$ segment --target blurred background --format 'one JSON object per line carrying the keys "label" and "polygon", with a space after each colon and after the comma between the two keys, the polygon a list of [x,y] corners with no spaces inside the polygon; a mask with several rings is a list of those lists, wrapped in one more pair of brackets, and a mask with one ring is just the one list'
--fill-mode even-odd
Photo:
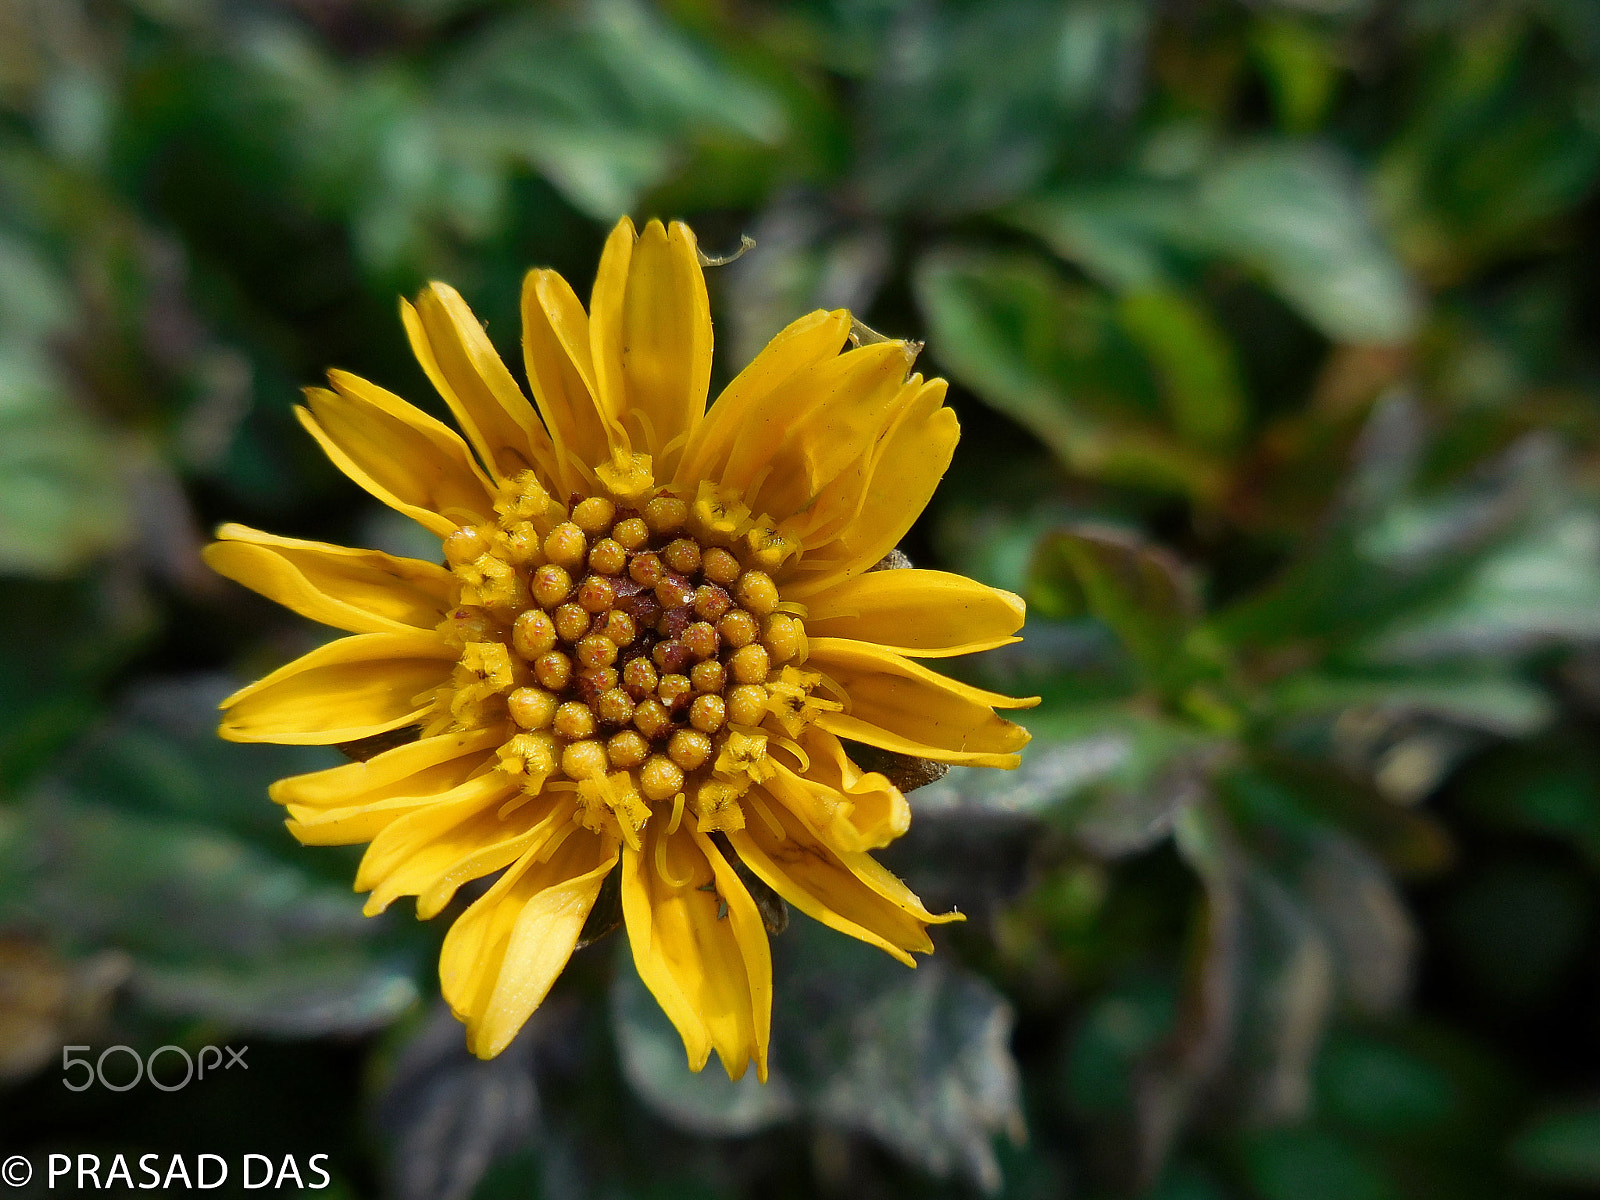
{"label": "blurred background", "polygon": [[[1379,1200],[1582,1196],[1600,1188],[1600,12],[1590,0],[568,0],[0,0],[0,1152],[296,1154],[328,1153],[335,1197],[1158,1197],[1162,1200]],[[913,832],[883,857],[930,902],[968,913],[916,973],[797,917],[776,942],[774,1083],[687,1075],[680,1045],[611,938],[585,949],[511,1051],[480,1065],[437,1000],[435,957],[447,920],[363,919],[348,885],[359,850],[297,848],[264,791],[272,778],[336,762],[336,751],[221,744],[213,734],[219,697],[328,635],[205,572],[196,551],[217,522],[437,557],[437,547],[335,474],[290,417],[298,391],[336,364],[439,409],[406,349],[395,301],[433,277],[454,282],[517,363],[517,287],[528,266],[557,266],[586,295],[603,235],[621,213],[688,218],[712,255],[757,246],[710,277],[721,381],[796,314],[845,304],[887,335],[927,340],[920,366],[949,376],[965,435],[950,474],[906,550],[1028,597],[1027,642],[951,668],[996,688],[1045,695],[1020,772],[956,771],[913,795]],[[177,1089],[65,1089],[61,1047],[249,1045],[249,1066]]]}

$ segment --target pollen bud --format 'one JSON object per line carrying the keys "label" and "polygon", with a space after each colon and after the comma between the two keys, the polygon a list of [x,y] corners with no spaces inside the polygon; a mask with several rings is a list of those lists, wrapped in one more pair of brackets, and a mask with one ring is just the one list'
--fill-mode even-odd
{"label": "pollen bud", "polygon": [[762,642],[773,662],[779,664],[787,663],[801,654],[805,643],[802,624],[793,617],[783,614],[775,614],[769,618]]}
{"label": "pollen bud", "polygon": [[645,737],[652,740],[664,735],[672,727],[672,720],[666,708],[656,699],[652,697],[642,700],[636,707],[633,719],[634,726]]}
{"label": "pollen bud", "polygon": [[608,667],[616,660],[618,648],[615,642],[598,633],[590,633],[579,641],[576,648],[578,659],[587,668]]}
{"label": "pollen bud", "polygon": [[605,774],[608,766],[608,757],[605,749],[597,740],[572,741],[561,753],[561,767],[565,774],[575,780],[591,779]]}
{"label": "pollen bud", "polygon": [[695,698],[690,708],[689,721],[697,729],[707,734],[715,733],[726,721],[726,703],[720,695],[703,694]]}
{"label": "pollen bud", "polygon": [[763,646],[752,644],[737,650],[728,661],[728,667],[734,679],[740,684],[752,685],[764,682],[770,670],[770,661],[768,653]]}
{"label": "pollen bud", "polygon": [[581,739],[589,737],[594,733],[596,724],[594,714],[587,705],[576,701],[570,701],[560,704],[554,715],[553,727],[556,733],[565,739]]}
{"label": "pollen bud", "polygon": [[637,635],[636,621],[624,611],[614,609],[605,616],[602,631],[604,636],[620,647],[629,645],[634,641]]}
{"label": "pollen bud", "polygon": [[635,705],[633,700],[626,691],[620,688],[613,688],[600,693],[595,700],[595,709],[602,723],[614,726],[627,725],[633,718]]}
{"label": "pollen bud", "polygon": [[571,659],[559,651],[552,651],[536,659],[534,666],[535,676],[542,686],[553,692],[559,692],[565,689],[571,679],[572,671]]}
{"label": "pollen bud", "polygon": [[573,508],[571,516],[572,522],[583,532],[590,535],[600,534],[610,528],[615,517],[615,505],[608,498],[596,496],[583,499]]}
{"label": "pollen bud", "polygon": [[578,603],[570,602],[558,606],[554,615],[555,628],[562,639],[573,644],[588,631],[591,621],[590,614]]}
{"label": "pollen bud", "polygon": [[545,538],[544,553],[549,562],[573,571],[583,564],[587,553],[587,542],[583,533],[577,524],[569,521],[558,524]]}
{"label": "pollen bud", "polygon": [[607,755],[612,767],[619,769],[630,769],[644,763],[649,753],[649,744],[636,730],[626,729],[612,736],[607,745]]}
{"label": "pollen bud", "polygon": [[472,562],[490,551],[489,544],[478,529],[472,526],[463,526],[447,536],[443,542],[443,551],[448,562],[457,566]]}
{"label": "pollen bud", "polygon": [[531,661],[553,650],[557,641],[557,632],[555,624],[547,613],[539,609],[528,609],[518,616],[513,625],[512,633],[513,645],[519,654]]}
{"label": "pollen bud", "polygon": [[652,649],[652,659],[661,672],[668,674],[680,673],[688,667],[693,657],[689,649],[682,642],[674,640],[660,642]]}
{"label": "pollen bud", "polygon": [[761,686],[756,684],[746,684],[733,687],[727,692],[727,716],[735,724],[752,727],[760,724],[767,711],[767,690]]}
{"label": "pollen bud", "polygon": [[610,537],[599,539],[590,551],[588,561],[590,568],[600,575],[613,576],[620,574],[627,562],[627,552],[619,542]]}
{"label": "pollen bud", "polygon": [[557,699],[549,693],[538,688],[522,687],[514,690],[507,698],[507,706],[512,719],[524,729],[531,730],[541,729],[550,724],[557,710]]}
{"label": "pollen bud", "polygon": [[750,644],[754,641],[759,631],[755,619],[746,611],[739,609],[725,614],[717,623],[717,631],[723,640],[732,647],[741,648]]}
{"label": "pollen bud", "polygon": [[637,554],[628,565],[629,577],[636,583],[644,587],[652,588],[665,578],[665,570],[658,556],[652,552]]}
{"label": "pollen bud", "polygon": [[697,542],[687,538],[678,538],[671,542],[662,552],[661,556],[671,570],[685,576],[692,575],[701,568],[701,551]]}
{"label": "pollen bud", "polygon": [[612,537],[625,551],[637,551],[647,543],[650,533],[649,527],[645,521],[638,517],[630,517],[616,523],[611,532]]}
{"label": "pollen bud", "polygon": [[680,636],[680,640],[696,660],[706,660],[712,658],[718,651],[720,639],[710,624],[702,621],[689,624]]}
{"label": "pollen bud", "polygon": [[655,691],[658,683],[658,672],[649,660],[642,658],[636,658],[629,661],[623,669],[622,678],[624,685],[636,699],[642,699]]}
{"label": "pollen bud", "polygon": [[698,693],[720,694],[726,685],[726,670],[720,662],[713,660],[695,664],[690,670],[690,678],[694,691]]}
{"label": "pollen bud", "polygon": [[592,575],[585,579],[578,589],[578,603],[587,613],[596,614],[608,611],[615,601],[615,589],[611,582],[602,576]]}
{"label": "pollen bud", "polygon": [[652,499],[644,506],[643,515],[651,530],[658,534],[666,534],[674,532],[681,528],[688,516],[688,505],[681,500],[668,496],[659,496]]}
{"label": "pollen bud", "polygon": [[710,738],[702,731],[690,729],[681,729],[672,735],[668,745],[668,754],[673,763],[687,772],[701,767],[710,758],[712,747]]}
{"label": "pollen bud", "polygon": [[542,607],[549,609],[563,601],[571,591],[572,583],[570,574],[562,566],[552,563],[540,567],[533,573],[531,590],[534,597]]}
{"label": "pollen bud", "polygon": [[682,789],[684,781],[683,771],[665,756],[652,755],[640,771],[640,790],[649,799],[659,801],[669,799]]}
{"label": "pollen bud", "polygon": [[777,587],[766,573],[761,571],[748,571],[739,579],[736,593],[740,603],[746,609],[760,616],[769,615],[780,601]]}
{"label": "pollen bud", "polygon": [[702,570],[706,578],[713,584],[725,587],[734,583],[738,578],[741,571],[740,565],[736,557],[726,549],[719,547],[713,547],[703,552]]}
{"label": "pollen bud", "polygon": [[655,597],[665,610],[689,607],[694,597],[694,590],[682,577],[668,574],[655,585]]}
{"label": "pollen bud", "polygon": [[731,607],[732,602],[727,592],[721,587],[714,584],[705,584],[696,589],[693,601],[694,612],[704,620],[713,622],[721,618]]}

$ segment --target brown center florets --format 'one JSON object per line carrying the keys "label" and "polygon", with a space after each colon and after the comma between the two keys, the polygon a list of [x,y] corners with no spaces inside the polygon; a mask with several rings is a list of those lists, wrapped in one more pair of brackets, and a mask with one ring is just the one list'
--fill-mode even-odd
{"label": "brown center florets", "polygon": [[798,709],[836,707],[810,697],[814,675],[796,669],[806,658],[806,641],[799,606],[783,605],[770,573],[749,562],[760,542],[698,520],[685,500],[662,492],[630,508],[603,496],[575,497],[563,508],[527,479],[501,506],[498,526],[465,525],[444,540],[445,557],[462,584],[461,602],[447,618],[445,632],[463,646],[455,678],[439,695],[431,729],[480,728],[506,718],[513,729],[499,751],[499,768],[523,776],[527,793],[564,787],[579,792],[585,824],[628,837],[645,823],[651,802],[675,802],[675,823],[687,798],[703,829],[742,827],[739,796],[773,771],[765,762],[769,734],[760,727],[770,714],[783,717],[782,726],[799,733]]}

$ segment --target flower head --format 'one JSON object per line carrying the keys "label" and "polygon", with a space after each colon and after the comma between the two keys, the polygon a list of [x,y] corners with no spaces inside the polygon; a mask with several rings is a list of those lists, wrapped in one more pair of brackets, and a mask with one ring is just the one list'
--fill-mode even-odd
{"label": "flower head", "polygon": [[784,329],[706,410],[713,339],[700,257],[688,227],[651,221],[639,235],[625,218],[608,238],[587,313],[567,282],[548,269],[527,275],[521,312],[530,403],[457,293],[437,282],[401,310],[411,345],[466,437],[363,379],[333,370],[329,389],[309,388],[300,420],[349,478],[441,538],[444,565],[223,526],[206,559],[218,571],[313,619],[349,632],[227,698],[221,735],[239,741],[337,745],[382,736],[389,747],[360,762],[281,780],[271,789],[304,844],[370,843],[355,880],[372,914],[409,895],[424,919],[441,912],[464,883],[499,874],[450,928],[441,955],[442,991],[484,1058],[503,1050],[564,969],[606,876],[619,871],[622,912],[638,971],[678,1028],[697,1071],[715,1049],[735,1079],[752,1059],[765,1078],[772,990],[768,936],[743,871],[808,915],[903,959],[932,949],[925,927],[941,920],[869,855],[906,831],[909,805],[885,776],[859,769],[841,739],[945,762],[1010,768],[1029,735],[993,710],[1030,704],[957,683],[915,662],[1013,642],[1024,613],[1019,598],[941,571],[872,571],[911,526],[948,465],[959,432],[941,381],[910,373],[914,350],[899,340],[855,346],[848,312],[813,312]]}

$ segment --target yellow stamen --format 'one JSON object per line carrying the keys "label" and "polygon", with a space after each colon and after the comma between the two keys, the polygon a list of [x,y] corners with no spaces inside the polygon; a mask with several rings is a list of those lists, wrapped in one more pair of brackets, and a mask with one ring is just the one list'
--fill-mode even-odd
{"label": "yellow stamen", "polygon": [[668,842],[668,837],[657,838],[654,854],[656,874],[674,890],[681,890],[693,883],[693,873],[692,866],[688,875],[681,877],[674,876],[668,868],[666,854]]}
{"label": "yellow stamen", "polygon": [[768,808],[763,797],[754,793],[749,793],[744,799],[752,806],[758,816],[776,838],[781,841],[786,839],[786,832],[783,826]]}

